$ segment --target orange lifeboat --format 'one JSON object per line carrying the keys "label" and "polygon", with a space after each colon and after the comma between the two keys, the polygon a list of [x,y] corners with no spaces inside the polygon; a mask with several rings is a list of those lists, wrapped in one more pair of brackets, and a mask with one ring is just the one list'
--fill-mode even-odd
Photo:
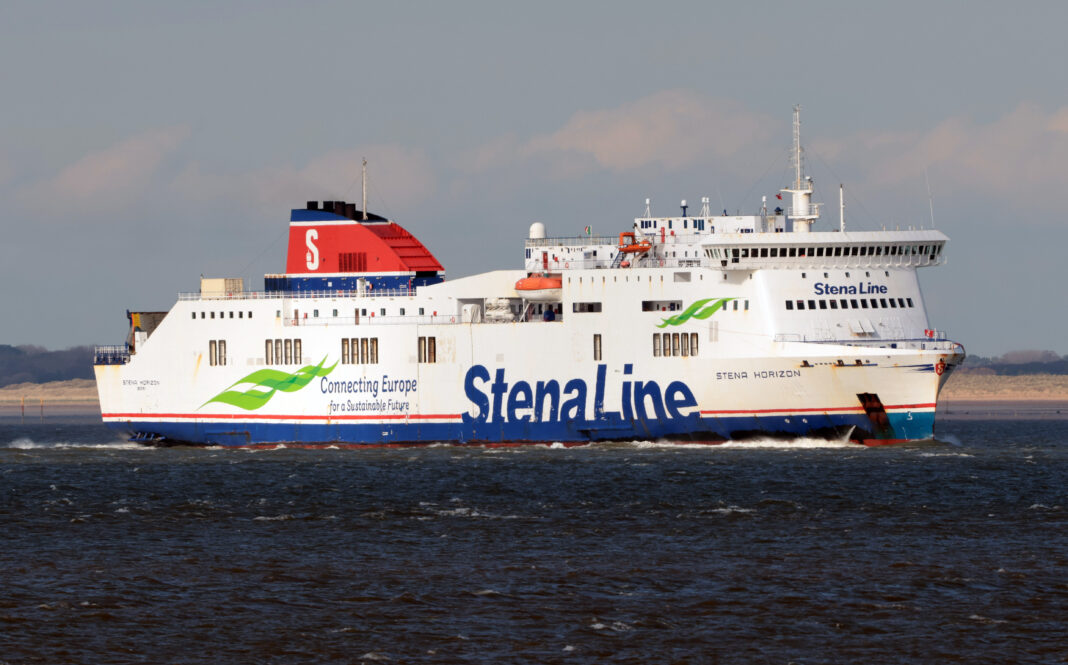
{"label": "orange lifeboat", "polygon": [[619,236],[619,243],[618,248],[621,252],[628,253],[642,253],[647,252],[651,249],[652,245],[648,240],[644,240],[638,241],[634,232],[622,232]]}
{"label": "orange lifeboat", "polygon": [[514,288],[525,300],[542,302],[551,301],[560,301],[562,294],[562,279],[558,277],[551,277],[547,275],[532,275],[517,281]]}

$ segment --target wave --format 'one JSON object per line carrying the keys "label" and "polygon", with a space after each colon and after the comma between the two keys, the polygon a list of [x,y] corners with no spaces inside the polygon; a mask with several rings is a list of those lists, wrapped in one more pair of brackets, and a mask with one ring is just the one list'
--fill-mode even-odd
{"label": "wave", "polygon": [[5,448],[11,449],[26,450],[71,449],[116,450],[150,450],[150,448],[135,442],[120,440],[99,443],[62,441],[48,442],[40,442],[23,437],[4,444],[0,444],[0,449]]}
{"label": "wave", "polygon": [[819,438],[800,437],[792,439],[780,439],[767,437],[737,441],[729,441],[713,444],[659,441],[636,441],[627,443],[639,449],[660,448],[673,448],[690,450],[704,448],[711,450],[754,449],[779,449],[786,450],[831,448],[838,449],[865,450],[864,447],[848,440],[831,440]]}

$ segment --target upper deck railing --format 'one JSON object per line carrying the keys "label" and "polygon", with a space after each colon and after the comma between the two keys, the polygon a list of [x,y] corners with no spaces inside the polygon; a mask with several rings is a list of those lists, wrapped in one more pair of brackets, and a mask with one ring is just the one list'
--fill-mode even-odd
{"label": "upper deck railing", "polygon": [[94,365],[120,365],[128,363],[130,359],[130,353],[128,347],[125,345],[99,345],[94,348]]}
{"label": "upper deck railing", "polygon": [[578,236],[552,237],[533,239],[525,239],[526,247],[567,246],[610,245],[616,245],[618,242],[618,236]]}
{"label": "upper deck railing", "polygon": [[362,291],[352,290],[285,291],[251,291],[220,293],[182,292],[178,294],[178,301],[221,300],[251,300],[353,298],[409,297],[416,296],[417,288],[405,289],[367,289]]}

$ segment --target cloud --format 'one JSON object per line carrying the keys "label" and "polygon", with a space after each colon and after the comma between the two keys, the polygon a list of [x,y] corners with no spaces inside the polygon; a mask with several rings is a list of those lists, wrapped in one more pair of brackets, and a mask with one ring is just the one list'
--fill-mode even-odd
{"label": "cloud", "polygon": [[279,210],[300,206],[307,200],[345,200],[359,203],[362,196],[361,177],[362,158],[368,158],[368,207],[373,211],[388,215],[407,214],[434,194],[437,188],[435,170],[426,155],[422,151],[394,145],[379,145],[331,151],[313,158],[301,167],[290,165],[274,166],[242,173],[213,173],[196,163],[188,164],[171,184],[171,189],[182,198],[248,204],[272,215]]}
{"label": "cloud", "polygon": [[528,155],[564,153],[589,156],[599,167],[619,172],[656,164],[669,171],[684,169],[698,163],[730,157],[770,134],[774,124],[767,116],[751,111],[734,101],[711,98],[689,90],[670,90],[656,93],[613,109],[578,112],[558,131],[531,139],[523,148]]}
{"label": "cloud", "polygon": [[983,124],[963,115],[947,118],[928,131],[898,132],[865,132],[840,140],[817,142],[812,147],[821,154],[838,160],[851,161],[871,186],[884,187],[921,179],[925,169],[938,174],[939,182],[957,188],[1008,199],[1062,190],[1068,168],[1068,107],[1049,112],[1034,104],[1024,102],[999,118]]}
{"label": "cloud", "polygon": [[26,186],[19,193],[19,198],[25,205],[32,205],[34,209],[60,215],[107,213],[132,207],[145,196],[145,192],[153,182],[161,165],[190,134],[188,127],[176,126],[148,131],[123,140],[109,147],[89,153],[63,169],[55,177]]}
{"label": "cloud", "polygon": [[466,153],[458,162],[459,170],[469,173],[488,172],[502,168],[526,166],[530,160],[546,160],[550,165],[548,171],[558,178],[578,177],[602,170],[621,172],[655,166],[671,173],[702,163],[712,163],[734,156],[756,144],[761,144],[780,127],[766,115],[754,112],[731,100],[711,98],[691,90],[670,90],[656,93],[614,108],[576,112],[558,130],[524,139],[508,135],[494,139]]}

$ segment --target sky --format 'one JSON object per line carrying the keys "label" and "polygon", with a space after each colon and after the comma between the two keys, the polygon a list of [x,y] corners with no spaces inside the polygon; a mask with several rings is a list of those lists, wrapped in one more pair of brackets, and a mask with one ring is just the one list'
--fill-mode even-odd
{"label": "sky", "polygon": [[360,159],[369,159],[369,208],[406,226],[434,252],[451,278],[520,265],[529,224],[541,220],[552,235],[576,234],[589,223],[598,234],[626,230],[650,197],[654,214],[668,215],[709,195],[713,208],[751,214],[789,180],[792,108],[800,103],[807,169],[829,211],[814,230],[836,229],[838,184],[845,184],[848,228],[858,230],[934,225],[951,237],[946,265],[920,271],[931,324],[976,354],[990,356],[1017,349],[1047,349],[1067,355],[1068,222],[1060,196],[1068,192],[1067,3],[1059,2],[554,2],[18,2],[0,2],[0,276],[0,344],[33,344],[50,348],[123,342],[127,311],[168,310],[179,292],[198,290],[200,277],[244,277],[247,288],[261,289],[263,273],[283,272],[288,211],[314,199],[360,201]]}

